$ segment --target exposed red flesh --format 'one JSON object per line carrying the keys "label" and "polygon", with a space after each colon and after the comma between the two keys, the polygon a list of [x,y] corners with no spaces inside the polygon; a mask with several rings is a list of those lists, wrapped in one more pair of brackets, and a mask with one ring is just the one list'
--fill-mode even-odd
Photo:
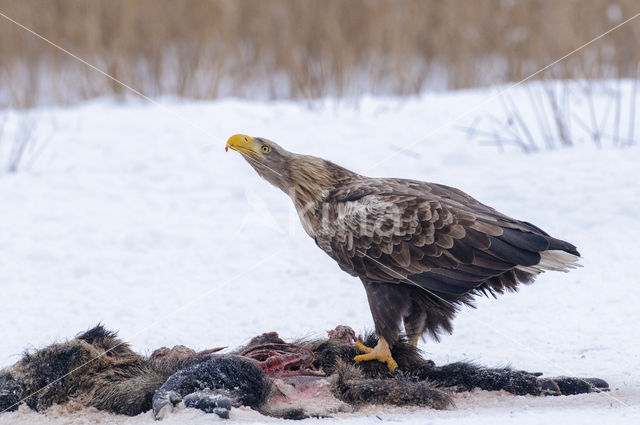
{"label": "exposed red flesh", "polygon": [[[239,354],[253,360],[261,367],[264,372],[270,376],[276,377],[297,376],[324,376],[323,373],[315,369],[312,365],[314,358],[312,351],[307,348],[286,343],[274,342],[264,342],[248,347]],[[262,335],[265,337],[277,337],[276,333]]]}
{"label": "exposed red flesh", "polygon": [[350,345],[357,341],[362,342],[362,337],[359,335],[356,337],[355,333],[351,327],[343,325],[340,325],[332,330],[327,331],[329,339],[346,345]]}

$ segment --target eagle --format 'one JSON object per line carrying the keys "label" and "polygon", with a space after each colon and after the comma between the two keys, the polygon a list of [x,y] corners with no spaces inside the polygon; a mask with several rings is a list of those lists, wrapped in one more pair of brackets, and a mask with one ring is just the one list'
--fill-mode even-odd
{"label": "eagle", "polygon": [[420,336],[429,335],[436,340],[444,332],[452,333],[452,319],[462,305],[473,306],[473,297],[480,295],[495,296],[506,291],[515,291],[520,283],[531,283],[537,275],[548,270],[566,272],[578,266],[579,253],[574,245],[551,236],[531,223],[514,219],[480,202],[458,189],[439,184],[399,178],[374,178],[363,176],[324,159],[290,152],[268,139],[237,134],[228,139],[226,149],[238,151],[260,176],[287,194],[293,202],[305,231],[323,251],[336,261],[342,270],[361,279],[364,286],[379,342],[373,348],[356,341],[356,347],[364,353],[355,357],[356,362],[376,360],[385,363],[391,372],[398,366],[391,354],[391,347],[399,340],[402,324],[409,342],[416,347]]}

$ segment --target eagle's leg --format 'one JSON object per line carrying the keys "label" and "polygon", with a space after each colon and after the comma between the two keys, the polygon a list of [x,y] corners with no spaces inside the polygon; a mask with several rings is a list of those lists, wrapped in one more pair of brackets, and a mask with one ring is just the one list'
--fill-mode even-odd
{"label": "eagle's leg", "polygon": [[354,358],[357,364],[358,362],[376,360],[387,364],[390,371],[394,371],[397,367],[397,362],[393,359],[388,342],[383,337],[379,337],[379,341],[375,348],[370,348],[359,342],[356,342],[355,345],[359,350],[365,352],[365,354],[359,355]]}
{"label": "eagle's leg", "polygon": [[406,335],[408,339],[408,343],[414,347],[417,347],[419,339],[424,332],[425,331],[427,315],[424,306],[422,306],[416,301],[417,297],[413,296],[410,308],[404,316],[403,321]]}
{"label": "eagle's leg", "polygon": [[375,327],[375,331],[379,339],[376,347],[372,349],[361,344],[356,344],[356,348],[367,353],[354,357],[355,362],[375,360],[385,363],[392,372],[398,367],[390,352],[390,344],[397,342],[400,332],[399,325],[409,310],[411,301],[409,294],[410,285],[379,282],[370,282],[363,279],[363,283],[367,294],[368,301]]}

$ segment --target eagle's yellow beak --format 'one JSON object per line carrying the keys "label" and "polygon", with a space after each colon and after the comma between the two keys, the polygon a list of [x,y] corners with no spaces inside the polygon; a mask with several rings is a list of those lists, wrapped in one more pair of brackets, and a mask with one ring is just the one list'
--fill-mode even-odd
{"label": "eagle's yellow beak", "polygon": [[254,139],[249,136],[240,134],[237,134],[230,137],[227,142],[225,150],[226,148],[227,152],[229,148],[230,148],[239,152],[246,155],[252,155],[263,160],[264,156],[260,153],[260,147],[258,143],[254,141]]}

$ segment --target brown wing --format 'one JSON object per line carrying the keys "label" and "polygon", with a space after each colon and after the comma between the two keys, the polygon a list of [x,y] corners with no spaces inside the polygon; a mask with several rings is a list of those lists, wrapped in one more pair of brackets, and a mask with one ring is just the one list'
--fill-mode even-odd
{"label": "brown wing", "polygon": [[332,195],[323,224],[316,232],[316,243],[336,261],[342,269],[369,282],[402,282],[419,286],[424,289],[451,294],[460,294],[475,290],[501,291],[515,288],[519,281],[526,282],[542,270],[541,253],[550,250],[561,250],[579,256],[573,245],[551,237],[538,228],[528,223],[512,219],[477,201],[459,190],[445,186],[400,179],[368,179],[343,188]]}

